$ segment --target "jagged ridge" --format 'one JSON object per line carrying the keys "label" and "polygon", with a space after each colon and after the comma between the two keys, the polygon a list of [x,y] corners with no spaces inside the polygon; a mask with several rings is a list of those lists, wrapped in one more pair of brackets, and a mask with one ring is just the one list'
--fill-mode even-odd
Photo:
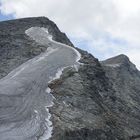
{"label": "jagged ridge", "polygon": [[[102,62],[100,62],[90,54],[82,50],[78,49],[82,55],[81,61],[84,65],[80,67],[78,72],[71,68],[66,69],[60,79],[50,83],[49,87],[53,90],[53,94],[55,97],[55,103],[51,110],[53,124],[54,126],[52,140],[83,140],[127,140],[132,139],[139,138],[140,126],[140,95],[139,97],[140,89],[140,73],[129,60],[126,56],[122,55],[118,56]],[[41,46],[32,41],[27,38],[23,32],[26,29],[32,26],[39,26],[48,27],[53,35],[57,41],[67,44],[72,45],[65,35],[58,30],[55,25],[47,19],[41,17],[37,18],[22,19],[13,21],[3,22],[0,24],[1,34],[0,40],[1,66],[1,77],[4,76],[22,63],[46,50],[46,46]],[[13,30],[4,32],[9,26]],[[30,48],[26,47],[30,45]],[[16,45],[14,44],[16,41]]]}

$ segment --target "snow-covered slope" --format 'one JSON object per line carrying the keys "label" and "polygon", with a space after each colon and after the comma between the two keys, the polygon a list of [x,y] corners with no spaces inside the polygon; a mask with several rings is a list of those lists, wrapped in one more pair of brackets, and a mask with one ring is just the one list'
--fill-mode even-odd
{"label": "snow-covered slope", "polygon": [[[80,53],[73,48],[67,45],[53,41],[47,29],[38,27],[33,27],[25,31],[28,36],[39,44],[48,46],[47,51],[40,55],[28,61],[17,68],[7,75],[7,76],[0,80],[0,95],[5,97],[1,103],[3,110],[0,115],[1,121],[5,122],[0,127],[0,135],[2,140],[12,139],[13,140],[30,140],[35,139],[40,136],[40,140],[45,140],[51,137],[52,129],[52,124],[50,121],[51,115],[47,107],[51,107],[53,104],[53,99],[51,94],[50,96],[50,90],[47,94],[46,89],[48,89],[48,83],[55,79],[60,77],[63,69],[67,67],[71,67],[78,64],[79,59],[80,61]],[[12,103],[8,101],[14,96]],[[16,97],[18,99],[15,101]],[[18,124],[17,122],[18,119]]]}

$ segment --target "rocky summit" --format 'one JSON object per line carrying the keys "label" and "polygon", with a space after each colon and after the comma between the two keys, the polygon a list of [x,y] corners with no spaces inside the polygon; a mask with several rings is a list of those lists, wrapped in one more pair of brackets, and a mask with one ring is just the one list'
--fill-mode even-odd
{"label": "rocky summit", "polygon": [[128,57],[122,54],[118,56],[111,58],[101,62],[89,53],[78,48],[75,48],[74,46],[64,33],[60,31],[55,23],[44,17],[38,17],[34,18],[28,18],[6,21],[0,23],[0,105],[0,140],[140,140],[140,73],[134,64],[132,64]]}

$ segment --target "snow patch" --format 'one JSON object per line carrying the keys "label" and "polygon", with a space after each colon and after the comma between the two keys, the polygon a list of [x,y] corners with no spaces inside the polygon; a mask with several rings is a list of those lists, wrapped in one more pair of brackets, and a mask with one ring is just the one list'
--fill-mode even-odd
{"label": "snow patch", "polygon": [[58,69],[58,70],[55,76],[52,80],[53,81],[60,78],[64,69],[65,68],[62,68]]}
{"label": "snow patch", "polygon": [[120,64],[105,64],[105,66],[116,68],[116,67],[120,67]]}
{"label": "snow patch", "polygon": [[46,91],[48,94],[51,93],[51,89],[48,87],[46,90]]}
{"label": "snow patch", "polygon": [[80,64],[78,61],[81,59],[81,54],[78,52],[80,51],[78,51],[73,47],[67,45],[53,40],[53,37],[50,35],[47,28],[42,27],[41,29],[47,33],[48,35],[49,33],[48,37],[48,38],[50,41],[58,44],[69,48],[75,51],[77,55],[76,63],[77,62]]}
{"label": "snow patch", "polygon": [[44,59],[49,55],[58,50],[58,48],[54,49],[53,49],[49,47],[47,50],[47,54],[46,52],[45,55],[43,55],[36,60],[36,62],[38,62]]}
{"label": "snow patch", "polygon": [[37,114],[38,114],[38,111],[36,110],[33,111]]}
{"label": "snow patch", "polygon": [[27,66],[23,67],[12,76],[11,78],[13,78],[20,74],[26,67]]}
{"label": "snow patch", "polygon": [[48,114],[48,116],[45,120],[46,131],[44,132],[43,136],[40,137],[39,140],[48,140],[52,137],[52,133],[53,129],[52,122],[50,121],[51,117],[51,113],[50,115],[49,110],[46,106],[46,111]]}
{"label": "snow patch", "polygon": [[[53,106],[54,105],[53,100],[50,104],[45,107],[46,109],[46,111],[48,114],[47,118],[45,120],[45,124],[47,129],[46,130],[43,135],[44,136],[41,136],[39,140],[47,140],[52,137],[53,126],[51,121],[50,118],[51,120],[51,115],[48,108]],[[67,67],[59,69],[58,70],[55,76],[56,77],[51,78],[51,80],[47,83],[50,83],[55,80],[60,78],[62,74],[63,70]],[[46,93],[50,94],[54,99],[54,97],[51,93],[51,89],[49,87],[46,89]]]}

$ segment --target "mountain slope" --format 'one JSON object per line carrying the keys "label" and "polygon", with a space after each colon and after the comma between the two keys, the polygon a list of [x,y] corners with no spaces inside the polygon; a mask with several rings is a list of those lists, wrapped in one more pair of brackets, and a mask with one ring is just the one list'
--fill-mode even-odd
{"label": "mountain slope", "polygon": [[[51,88],[54,88],[54,95],[57,100],[53,107],[54,109],[52,113],[55,119],[54,124],[56,126],[56,130],[54,139],[61,140],[83,139],[86,140],[127,140],[139,137],[140,127],[140,118],[139,99],[140,81],[139,71],[135,69],[135,70],[129,68],[126,63],[120,67],[108,66],[106,61],[100,64],[93,56],[82,51],[83,61],[84,65],[80,68],[78,73],[73,71],[67,72],[66,70],[66,74],[62,75],[62,78],[58,84],[52,85]],[[116,63],[112,57],[111,61],[114,66]],[[122,57],[120,61],[124,61]],[[134,64],[129,62],[131,66]],[[133,73],[129,72],[133,70]]]}
{"label": "mountain slope", "polygon": [[57,41],[68,45],[73,46],[71,42],[69,40],[64,33],[62,33],[54,23],[48,19],[44,17],[40,17],[38,18],[27,18],[15,20],[12,20],[0,23],[0,61],[0,78],[1,78],[6,75],[12,70],[21,64],[45,51],[47,48],[47,46],[44,46],[36,43],[26,36],[28,35],[25,34],[25,30],[35,26],[41,27],[48,28],[49,32],[49,33],[53,35],[53,39]]}
{"label": "mountain slope", "polygon": [[40,44],[47,47],[47,49],[45,52],[34,58],[29,60],[12,71],[6,76],[0,80],[0,95],[1,99],[0,106],[1,106],[0,111],[0,120],[2,124],[0,127],[0,135],[2,140],[14,139],[15,140],[30,140],[38,138],[41,139],[47,139],[51,137],[53,127],[50,119],[51,115],[48,108],[53,105],[53,99],[50,93],[50,88],[48,88],[48,83],[52,81],[54,78],[58,78],[58,74],[66,67],[72,67],[73,65],[77,66],[80,58],[80,53],[74,48],[56,41],[52,40],[52,37],[49,32],[47,28],[41,27],[31,27],[25,31],[25,34],[36,43]]}
{"label": "mountain slope", "polygon": [[[80,65],[77,72],[77,67],[67,67],[59,79],[56,79],[50,82],[47,81],[48,73],[51,73],[57,64],[61,65],[65,63],[68,59],[59,59],[65,57],[63,52],[53,54],[50,60],[47,55],[34,64],[30,63],[33,57],[33,62],[41,56],[37,56],[42,52],[46,52],[47,48],[56,47],[61,47],[63,46],[49,42],[46,37],[46,44],[42,44],[42,34],[44,37],[44,32],[40,31],[34,32],[29,36],[24,32],[33,27],[43,27],[47,29],[50,35],[52,35],[53,39],[57,41],[68,45],[73,46],[65,34],[61,33],[55,24],[48,19],[43,17],[37,18],[29,18],[10,21],[0,23],[0,60],[0,74],[2,79],[0,81],[0,105],[1,109],[0,114],[0,121],[9,120],[2,117],[4,113],[8,113],[4,111],[6,104],[10,107],[14,107],[18,105],[19,109],[28,102],[30,97],[33,102],[31,105],[36,105],[36,109],[35,113],[41,109],[44,112],[43,108],[44,104],[48,104],[49,100],[48,94],[45,94],[45,90],[48,86],[51,90],[52,95],[56,98],[53,99],[54,104],[50,109],[51,119],[53,126],[51,140],[127,140],[140,138],[140,96],[140,73],[125,55],[120,55],[104,61],[100,62],[90,54],[84,51],[77,49],[81,54]],[[17,89],[17,85],[11,86],[6,86],[6,90],[3,90],[4,85],[3,81],[12,75],[12,77],[14,72],[18,72],[15,79],[23,83],[22,89],[16,91],[18,95],[22,90],[24,95],[20,94],[20,97],[11,95],[5,96],[2,91],[6,91],[5,94],[12,89]],[[23,112],[26,121],[22,121],[23,125],[26,125],[27,118],[30,117],[32,106],[27,106]],[[42,133],[38,132],[34,136],[29,138],[29,140],[41,139]],[[18,125],[21,120],[22,114],[18,114],[14,121]],[[23,89],[30,86],[32,92],[31,96],[25,92]],[[4,132],[0,131],[1,140],[7,140]],[[29,68],[20,69],[22,62],[24,66],[29,63]],[[51,60],[50,66],[52,70],[48,71],[48,61]],[[69,52],[68,54],[69,58],[68,60],[73,60]],[[53,58],[53,56],[58,56],[55,63]],[[8,76],[6,76],[11,70],[15,71]],[[6,124],[10,124],[10,120],[2,123]],[[18,140],[22,140],[24,138],[22,134]],[[11,135],[14,129],[10,129],[10,133]],[[12,140],[16,140],[16,138],[12,136]],[[29,129],[31,134],[33,129]],[[24,101],[22,96],[26,97]],[[67,61],[72,63],[75,61]],[[48,115],[44,113],[43,116]],[[26,131],[24,135],[28,134]],[[36,129],[35,125],[32,126]],[[5,85],[11,85],[10,83]],[[10,115],[6,116],[10,118]],[[14,83],[13,79],[12,83]]]}

